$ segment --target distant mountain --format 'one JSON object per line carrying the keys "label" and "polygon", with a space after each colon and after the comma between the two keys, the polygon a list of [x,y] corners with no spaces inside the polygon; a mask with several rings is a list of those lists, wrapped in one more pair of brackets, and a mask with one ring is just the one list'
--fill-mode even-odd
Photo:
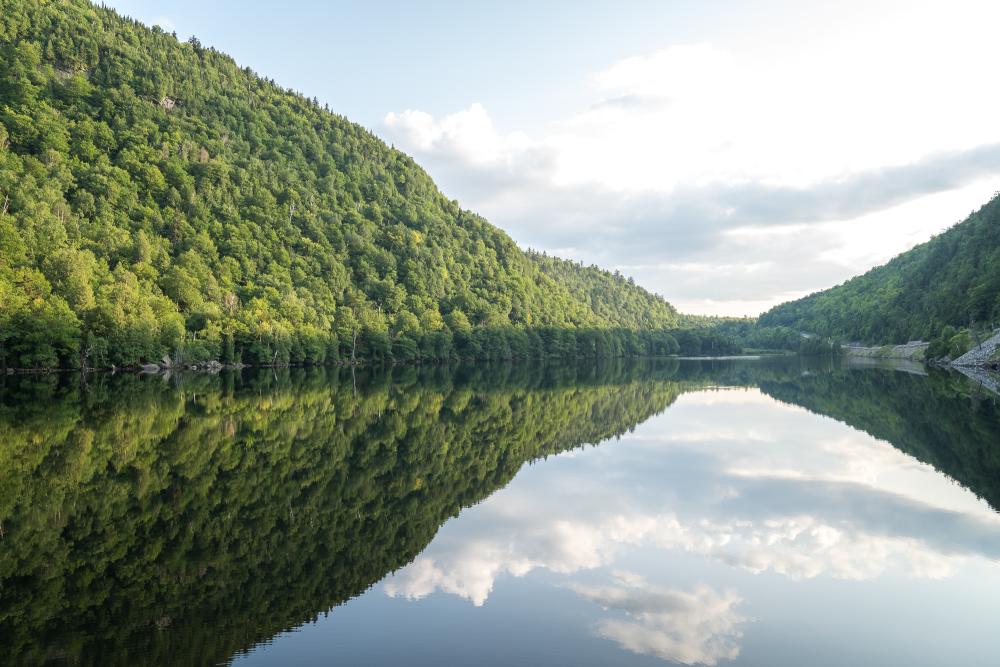
{"label": "distant mountain", "polygon": [[363,128],[325,110],[318,103],[260,77],[192,37],[187,42],[83,1],[0,0],[0,366],[101,366],[159,360],[165,354],[188,361],[215,359],[255,363],[320,362],[337,355],[396,358],[547,353],[553,340],[562,352],[578,344],[584,353],[609,354],[636,347],[591,344],[591,337],[525,336],[544,326],[572,332],[673,325],[676,313],[669,304],[626,281],[586,267],[529,257],[503,232],[443,195],[419,165]]}
{"label": "distant mountain", "polygon": [[761,326],[783,326],[842,339],[881,343],[900,343],[915,339],[929,340],[939,336],[945,327],[987,327],[1000,322],[1000,199],[999,195],[964,221],[929,241],[860,276],[841,285],[774,308],[759,318]]}

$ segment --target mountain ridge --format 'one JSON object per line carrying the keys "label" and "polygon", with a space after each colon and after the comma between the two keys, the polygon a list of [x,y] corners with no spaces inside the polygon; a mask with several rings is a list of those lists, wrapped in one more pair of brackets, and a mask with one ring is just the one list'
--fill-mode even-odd
{"label": "mountain ridge", "polygon": [[[174,36],[81,0],[51,3],[0,1],[0,203],[0,365],[23,367],[97,367],[159,360],[166,353],[177,359],[257,363],[323,362],[335,358],[403,359],[463,355],[511,356],[524,344],[543,355],[571,343],[549,344],[554,335],[524,338],[530,330],[603,331],[622,344],[606,346],[606,356],[630,347],[625,334],[609,334],[613,329],[667,329],[678,323],[674,308],[627,281],[607,280],[571,263],[554,280],[504,232],[445,196],[416,162],[360,126],[246,68],[194,38],[180,43]],[[593,303],[618,303],[622,308],[595,310]]]}

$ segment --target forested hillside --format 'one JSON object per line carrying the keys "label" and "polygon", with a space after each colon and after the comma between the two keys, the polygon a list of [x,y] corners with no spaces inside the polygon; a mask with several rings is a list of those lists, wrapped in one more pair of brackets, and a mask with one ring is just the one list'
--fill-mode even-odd
{"label": "forested hillside", "polygon": [[53,2],[0,0],[0,367],[102,367],[162,359],[262,363],[322,362],[336,357],[397,358],[565,353],[601,355],[663,351],[671,347],[667,334],[610,330],[670,327],[676,320],[673,308],[627,281],[570,263],[532,260],[504,233],[440,193],[423,169],[364,129],[320,107],[318,103],[261,78],[193,38],[187,42],[80,0]]}
{"label": "forested hillside", "polygon": [[837,338],[875,343],[901,343],[915,339],[929,340],[954,333],[954,329],[964,327],[985,328],[1000,321],[1000,197],[996,197],[966,220],[931,240],[862,275],[839,286],[774,308],[760,317],[761,326],[784,326]]}
{"label": "forested hillside", "polygon": [[641,329],[661,329],[678,324],[680,317],[674,307],[658,295],[651,293],[635,284],[633,280],[617,272],[611,272],[592,265],[588,266],[529,250],[528,255],[543,273],[567,289],[572,297],[588,306],[598,317],[617,326]]}

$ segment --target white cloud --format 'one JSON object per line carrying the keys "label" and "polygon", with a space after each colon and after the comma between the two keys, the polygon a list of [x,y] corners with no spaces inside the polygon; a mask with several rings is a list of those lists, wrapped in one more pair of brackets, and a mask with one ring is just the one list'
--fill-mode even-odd
{"label": "white cloud", "polygon": [[436,119],[430,114],[415,110],[386,114],[384,124],[408,146],[420,151],[437,152],[467,165],[482,168],[508,169],[523,166],[524,162],[536,148],[525,134],[516,132],[501,136],[484,107],[478,103],[474,103],[467,109]]}
{"label": "white cloud", "polygon": [[[575,258],[616,268],[638,265],[696,263],[719,268],[688,279],[680,269],[636,270],[640,282],[691,310],[726,310],[739,315],[840,281],[958,221],[1000,187],[1000,91],[986,83],[992,79],[991,29],[999,9],[983,5],[953,12],[924,5],[862,17],[845,29],[821,32],[809,43],[784,35],[757,46],[705,42],[678,44],[611,63],[584,83],[591,101],[576,113],[552,122],[536,136],[500,130],[481,104],[440,118],[414,110],[386,115],[386,129],[395,141],[423,161],[449,194],[511,232],[518,241],[547,250],[562,249]],[[792,226],[776,248],[772,228]]]}
{"label": "white cloud", "polygon": [[572,589],[582,597],[598,604],[606,610],[622,612],[625,616],[602,619],[595,627],[596,635],[618,642],[623,648],[636,653],[652,655],[664,660],[689,665],[699,664],[716,665],[722,660],[734,660],[740,653],[739,639],[743,636],[740,627],[747,619],[735,609],[743,600],[731,590],[721,594],[706,586],[699,586],[690,592],[649,585],[637,574],[626,572],[616,572],[617,584],[603,586],[571,585]]}

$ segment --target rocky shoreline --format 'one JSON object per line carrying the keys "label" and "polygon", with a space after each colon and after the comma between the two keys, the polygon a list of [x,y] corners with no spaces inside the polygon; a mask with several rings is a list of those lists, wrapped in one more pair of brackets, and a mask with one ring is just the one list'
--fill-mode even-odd
{"label": "rocky shoreline", "polygon": [[933,366],[961,369],[979,369],[991,371],[1000,371],[1000,330],[991,337],[983,341],[964,354],[954,359],[947,358],[931,359],[925,357],[930,343],[922,341],[913,341],[901,345],[867,346],[852,344],[842,346],[841,350],[845,356],[858,358],[919,361]]}
{"label": "rocky shoreline", "polygon": [[1000,332],[997,332],[990,338],[984,341],[961,356],[950,362],[951,366],[962,368],[987,368],[996,369],[1000,368],[1000,355],[998,355],[998,349],[1000,349]]}
{"label": "rocky shoreline", "polygon": [[925,359],[925,353],[929,344],[915,341],[905,345],[874,347],[856,346],[846,346],[842,348],[845,355],[854,363],[875,365],[881,363],[891,364],[894,369],[899,365],[909,364],[911,366],[897,369],[916,374],[926,374],[926,371],[921,372],[914,367],[925,369],[929,366],[955,371],[975,382],[982,388],[1000,397],[1000,332],[956,359]]}
{"label": "rocky shoreline", "polygon": [[849,344],[841,347],[843,354],[854,357],[878,359],[902,359],[918,361],[924,360],[929,343],[921,341],[914,341],[903,345],[891,345],[871,347]]}

